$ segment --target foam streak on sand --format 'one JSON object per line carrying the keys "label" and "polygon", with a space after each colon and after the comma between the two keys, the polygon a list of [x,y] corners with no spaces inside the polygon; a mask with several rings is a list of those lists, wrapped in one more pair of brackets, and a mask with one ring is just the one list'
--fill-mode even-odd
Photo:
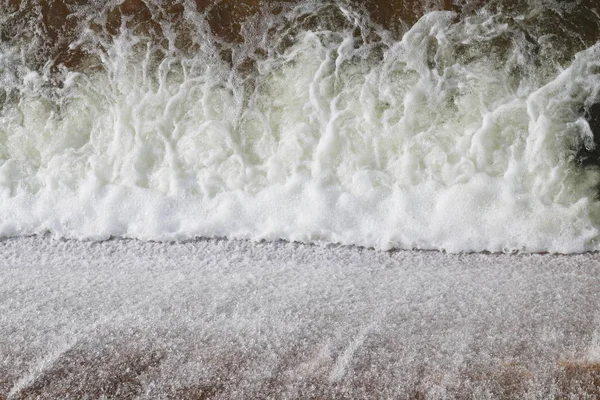
{"label": "foam streak on sand", "polygon": [[324,247],[281,242],[255,243],[245,241],[207,240],[176,244],[120,240],[102,242],[58,241],[45,237],[13,238],[0,242],[0,394],[12,398],[151,398],[293,398],[504,398],[545,399],[563,396],[597,398],[600,375],[598,312],[600,308],[600,261],[597,254],[564,256],[467,254],[458,256],[435,252],[381,252],[351,247]]}
{"label": "foam streak on sand", "polygon": [[[69,46],[87,55],[78,67],[31,61],[37,42],[27,35],[0,43],[1,105],[0,112],[0,236],[10,236],[48,232],[61,237],[103,239],[113,236],[153,240],[184,240],[200,236],[320,242],[390,248],[444,249],[450,251],[513,251],[573,253],[599,249],[599,167],[582,161],[596,149],[590,111],[600,102],[600,45],[585,46],[576,56],[560,45],[561,36],[541,30],[538,15],[567,15],[572,9],[553,3],[510,12],[491,7],[460,16],[453,11],[433,11],[424,15],[402,36],[372,22],[364,9],[342,1],[283,3],[277,12],[265,5],[263,13],[241,25],[245,43],[229,44],[213,34],[207,16],[183,1],[180,22],[167,20],[160,4],[147,1],[147,10],[162,36],[122,24],[120,29],[110,28],[111,8],[100,4],[72,6],[73,20],[80,21]],[[89,23],[84,15],[94,15],[99,22]]]}

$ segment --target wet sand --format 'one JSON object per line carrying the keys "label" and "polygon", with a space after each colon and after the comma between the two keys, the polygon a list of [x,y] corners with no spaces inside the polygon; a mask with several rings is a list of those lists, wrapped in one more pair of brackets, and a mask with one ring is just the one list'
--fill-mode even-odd
{"label": "wet sand", "polygon": [[600,378],[600,259],[597,253],[569,256],[543,255],[446,254],[438,252],[381,252],[362,248],[218,240],[204,240],[175,244],[118,240],[96,243],[33,237],[2,240],[0,246],[0,396],[5,399],[62,398],[181,398],[185,399],[312,398],[532,398],[598,398]]}

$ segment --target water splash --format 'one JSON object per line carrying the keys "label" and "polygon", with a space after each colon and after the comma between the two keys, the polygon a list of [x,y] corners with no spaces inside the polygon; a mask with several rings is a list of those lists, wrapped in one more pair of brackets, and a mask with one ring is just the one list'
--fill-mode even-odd
{"label": "water splash", "polygon": [[[210,7],[200,10],[190,2],[177,3],[178,11],[168,11],[153,2],[143,2],[146,11],[130,18],[123,5],[72,5],[67,20],[74,20],[70,31],[56,36],[48,50],[39,38],[53,36],[48,22],[44,33],[36,33],[37,24],[12,22],[10,27],[28,33],[0,44],[0,72],[3,82],[0,126],[0,235],[9,236],[49,231],[58,236],[99,239],[114,236],[159,240],[179,240],[202,236],[214,236],[332,242],[387,248],[444,249],[450,251],[531,251],[578,252],[597,249],[599,171],[593,160],[595,145],[592,109],[600,102],[600,47],[580,32],[562,37],[541,28],[539,22],[552,15],[568,16],[576,11],[553,3],[512,9],[494,6],[428,12],[402,34],[373,21],[365,9],[346,2],[277,3],[247,14],[239,24],[241,35],[224,36],[215,29]],[[569,39],[580,43],[569,52]],[[16,11],[1,16],[6,22]]]}

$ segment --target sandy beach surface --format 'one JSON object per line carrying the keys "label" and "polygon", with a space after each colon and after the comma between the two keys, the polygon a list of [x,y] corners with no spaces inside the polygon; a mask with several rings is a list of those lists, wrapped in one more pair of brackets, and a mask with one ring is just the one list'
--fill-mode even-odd
{"label": "sandy beach surface", "polygon": [[563,256],[545,255],[446,254],[438,252],[383,252],[360,248],[286,243],[254,243],[245,241],[201,240],[184,243],[157,243],[128,240],[86,242],[37,237],[4,239],[0,244],[0,399],[45,398],[238,399],[261,398],[402,398],[412,399],[465,398],[598,398],[600,394],[600,257],[596,254]]}

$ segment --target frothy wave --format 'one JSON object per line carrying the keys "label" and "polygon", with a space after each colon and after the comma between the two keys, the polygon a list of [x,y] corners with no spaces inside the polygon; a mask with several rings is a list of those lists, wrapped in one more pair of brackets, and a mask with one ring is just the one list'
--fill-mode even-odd
{"label": "frothy wave", "polygon": [[[47,74],[23,65],[23,45],[4,43],[0,50],[0,73],[4,82],[3,105],[0,111],[0,235],[7,236],[48,232],[63,237],[101,239],[114,236],[153,240],[180,240],[206,236],[351,244],[381,248],[410,248],[473,251],[579,252],[598,249],[600,214],[597,199],[600,175],[597,165],[581,163],[583,155],[594,152],[595,142],[589,112],[600,100],[600,43],[581,51],[564,67],[554,61],[551,37],[530,38],[498,13],[480,12],[463,18],[450,11],[427,12],[400,40],[359,12],[336,4],[335,13],[342,21],[337,28],[289,24],[326,11],[323,5],[304,2],[262,22],[270,28],[235,49],[229,62],[219,55],[218,39],[200,39],[204,47],[186,53],[170,42],[162,46],[125,27],[110,41],[85,28],[77,44],[96,56],[101,68],[59,70],[60,84],[50,82]],[[205,32],[200,14],[196,33]],[[257,21],[246,29],[264,29]]]}

